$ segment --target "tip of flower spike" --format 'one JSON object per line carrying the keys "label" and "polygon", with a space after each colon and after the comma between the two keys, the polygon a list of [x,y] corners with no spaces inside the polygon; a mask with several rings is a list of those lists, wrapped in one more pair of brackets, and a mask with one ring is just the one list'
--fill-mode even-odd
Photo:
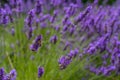
{"label": "tip of flower spike", "polygon": [[12,69],[8,75],[10,76],[10,80],[16,80],[17,73],[15,69],[13,69],[13,71]]}
{"label": "tip of flower spike", "polygon": [[89,12],[93,7],[92,6],[88,6],[87,9]]}
{"label": "tip of flower spike", "polygon": [[94,3],[95,5],[98,4],[99,1],[98,0],[94,0]]}
{"label": "tip of flower spike", "polygon": [[41,40],[42,39],[42,35],[38,35],[36,39],[36,41]]}
{"label": "tip of flower spike", "polygon": [[16,70],[14,69],[10,71],[10,75],[15,76],[17,75]]}

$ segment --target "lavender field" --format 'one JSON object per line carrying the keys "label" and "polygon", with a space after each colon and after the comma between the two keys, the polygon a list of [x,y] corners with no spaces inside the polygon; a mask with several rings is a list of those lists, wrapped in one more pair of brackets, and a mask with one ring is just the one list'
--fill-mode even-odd
{"label": "lavender field", "polygon": [[104,0],[103,1],[99,0],[5,0],[0,0],[0,80],[120,80],[120,34],[120,0]]}

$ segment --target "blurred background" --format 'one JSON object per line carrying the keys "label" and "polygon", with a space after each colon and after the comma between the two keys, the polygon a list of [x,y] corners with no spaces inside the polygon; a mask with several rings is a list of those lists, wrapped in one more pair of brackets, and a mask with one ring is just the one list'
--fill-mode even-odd
{"label": "blurred background", "polygon": [[[111,5],[115,2],[117,1],[115,0],[106,0],[106,3],[105,4]],[[0,2],[2,5],[8,2],[10,0],[0,0]],[[82,0],[83,3],[91,2],[91,3],[95,0]],[[70,2],[68,1],[72,2],[73,1],[73,3],[76,3],[77,0],[64,0],[67,2]],[[104,4],[103,1],[105,0],[99,0],[99,5]],[[23,0],[26,2],[27,2],[27,0]],[[35,0],[30,0],[33,1]]]}

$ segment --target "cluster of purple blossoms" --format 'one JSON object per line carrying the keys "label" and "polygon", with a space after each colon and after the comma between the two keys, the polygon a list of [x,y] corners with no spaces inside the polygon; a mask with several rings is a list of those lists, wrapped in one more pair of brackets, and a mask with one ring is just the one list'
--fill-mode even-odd
{"label": "cluster of purple blossoms", "polygon": [[26,30],[26,35],[29,40],[32,36],[33,28],[33,26],[32,26],[34,22],[35,14],[34,9],[33,9],[28,12],[28,16],[26,18],[24,22],[26,24],[24,26]]}
{"label": "cluster of purple blossoms", "polygon": [[119,61],[119,50],[120,42],[118,38],[119,38],[119,21],[118,17],[119,13],[119,8],[114,11],[114,13],[112,13],[112,10],[116,8],[114,7],[107,7],[99,6],[101,7],[96,7],[92,9],[92,10],[89,14],[89,16],[86,16],[84,20],[79,23],[82,25],[80,29],[80,32],[86,32],[87,36],[86,35],[86,40],[89,39],[91,39],[91,41],[88,45],[88,46],[83,49],[83,55],[92,55],[96,57],[97,57],[101,56],[100,57],[102,60],[102,64],[97,67],[97,63],[94,62],[94,66],[93,64],[89,66],[89,70],[93,72],[98,75],[98,74],[102,74],[106,76],[111,74],[112,72],[116,72],[114,73],[119,74],[120,71],[118,70],[120,69],[119,64],[120,66]]}
{"label": "cluster of purple blossoms", "polygon": [[39,0],[37,0],[35,6],[35,12],[38,16],[42,11],[42,2]]}
{"label": "cluster of purple blossoms", "polygon": [[56,35],[55,35],[51,37],[50,40],[51,43],[56,44],[56,43],[58,39]]}
{"label": "cluster of purple blossoms", "polygon": [[15,69],[11,70],[10,73],[6,74],[4,70],[4,68],[0,68],[0,80],[16,80],[16,78],[17,74]]}
{"label": "cluster of purple blossoms", "polygon": [[40,36],[37,36],[33,43],[30,47],[31,50],[33,51],[37,51],[40,46],[41,48],[42,40],[42,35],[38,35]]}
{"label": "cluster of purple blossoms", "polygon": [[9,0],[9,3],[13,11],[13,12],[20,13],[23,11],[23,0]]}
{"label": "cluster of purple blossoms", "polygon": [[79,51],[76,47],[75,49],[70,51],[66,56],[61,56],[59,60],[58,59],[59,66],[61,70],[66,68],[72,61],[72,59],[76,57],[79,52]]}
{"label": "cluster of purple blossoms", "polygon": [[55,10],[52,17],[50,18],[50,22],[53,23],[54,23],[55,20],[57,16],[58,12],[59,11]]}
{"label": "cluster of purple blossoms", "polygon": [[38,78],[40,78],[44,73],[44,68],[43,67],[39,67],[38,70]]}
{"label": "cluster of purple blossoms", "polygon": [[4,8],[0,7],[0,24],[8,25],[6,24],[11,23],[13,22],[12,11],[9,5],[6,4]]}

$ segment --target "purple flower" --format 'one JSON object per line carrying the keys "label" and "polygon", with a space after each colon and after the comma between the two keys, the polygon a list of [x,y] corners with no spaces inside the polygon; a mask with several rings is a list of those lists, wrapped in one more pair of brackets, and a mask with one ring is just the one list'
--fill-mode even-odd
{"label": "purple flower", "polygon": [[56,26],[54,27],[56,31],[60,31],[60,26]]}
{"label": "purple flower", "polygon": [[67,15],[65,15],[62,21],[62,22],[64,26],[67,22],[69,18],[69,16]]}
{"label": "purple flower", "polygon": [[11,80],[11,78],[9,74],[7,74],[5,75],[3,80]]}
{"label": "purple flower", "polygon": [[47,27],[47,23],[46,22],[42,22],[40,25],[40,28],[46,28]]}
{"label": "purple flower", "polygon": [[37,0],[35,6],[35,12],[37,15],[41,13],[42,11],[42,2],[41,4],[40,0]]}
{"label": "purple flower", "polygon": [[76,28],[75,27],[73,24],[72,27],[69,29],[70,35],[74,35],[72,34],[74,33]]}
{"label": "purple flower", "polygon": [[64,32],[67,31],[68,27],[66,24],[64,27],[63,25],[63,30]]}
{"label": "purple flower", "polygon": [[48,14],[41,16],[39,20],[41,22],[43,22],[48,19],[49,21],[50,15]]}
{"label": "purple flower", "polygon": [[67,8],[66,9],[66,14],[70,16],[74,15],[75,12],[77,7],[79,7],[75,4],[71,3],[69,7]]}
{"label": "purple flower", "polygon": [[31,50],[33,51],[37,51],[39,47],[41,47],[42,35],[38,35],[40,36],[37,36],[33,43],[30,47]]}
{"label": "purple flower", "polygon": [[15,34],[15,30],[14,27],[12,27],[11,32],[11,33],[14,37]]}
{"label": "purple flower", "polygon": [[3,80],[16,80],[17,73],[15,69],[14,69],[10,71],[10,73],[5,75]]}
{"label": "purple flower", "polygon": [[61,56],[59,60],[58,59],[59,66],[61,70],[66,68],[71,62],[73,60],[70,59],[66,56]]}
{"label": "purple flower", "polygon": [[64,48],[63,49],[63,50],[67,50],[68,47],[72,48],[72,47],[71,43],[67,41],[65,44]]}
{"label": "purple flower", "polygon": [[4,77],[5,73],[4,68],[0,68],[0,80],[4,80]]}
{"label": "purple flower", "polygon": [[1,19],[1,23],[5,25],[7,25],[9,22],[9,18],[7,14],[7,12],[4,8],[2,11]]}
{"label": "purple flower", "polygon": [[86,17],[85,16],[89,13],[92,8],[92,6],[88,6],[85,11],[84,13],[80,13],[79,16],[78,15],[75,19],[75,25],[77,25],[80,21],[84,20],[82,19]]}
{"label": "purple flower", "polygon": [[11,78],[11,80],[16,80],[17,73],[15,69],[11,70],[9,74]]}
{"label": "purple flower", "polygon": [[62,4],[62,1],[64,4],[63,0],[51,0],[51,4],[54,6],[60,6],[58,5]]}
{"label": "purple flower", "polygon": [[94,0],[94,5],[97,5],[99,1],[100,0]]}
{"label": "purple flower", "polygon": [[40,78],[44,73],[44,68],[43,67],[39,67],[38,70],[38,78]]}
{"label": "purple flower", "polygon": [[16,8],[17,6],[17,0],[9,0],[9,2],[12,7],[12,8]]}
{"label": "purple flower", "polygon": [[31,38],[33,34],[34,27],[29,27],[26,32],[26,35],[28,39],[32,39]]}
{"label": "purple flower", "polygon": [[57,16],[58,12],[59,11],[55,10],[52,17],[50,18],[50,22],[53,23],[54,23],[55,20]]}
{"label": "purple flower", "polygon": [[16,5],[17,4],[16,8],[16,12],[21,13],[23,10],[22,5],[23,7],[22,3],[23,4],[22,0],[17,0],[17,1]]}
{"label": "purple flower", "polygon": [[75,57],[76,57],[76,56],[79,52],[80,51],[76,48],[75,50],[71,50],[70,52],[67,56],[71,59]]}
{"label": "purple flower", "polygon": [[56,35],[55,35],[51,37],[50,40],[51,43],[56,44],[56,43],[58,39]]}

